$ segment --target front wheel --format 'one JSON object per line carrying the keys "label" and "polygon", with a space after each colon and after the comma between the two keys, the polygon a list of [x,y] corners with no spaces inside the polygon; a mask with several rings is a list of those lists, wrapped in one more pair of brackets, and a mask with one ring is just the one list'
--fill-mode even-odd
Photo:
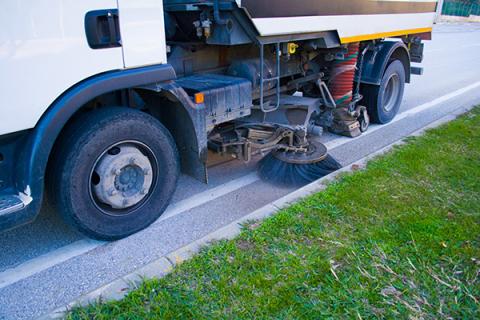
{"label": "front wheel", "polygon": [[401,104],[404,92],[406,75],[405,74],[405,69],[402,62],[399,60],[395,60],[389,64],[382,78],[380,85],[362,85],[362,93],[364,97],[363,102],[367,107],[369,115],[373,123],[385,124],[391,121],[397,114]]}
{"label": "front wheel", "polygon": [[136,110],[120,107],[109,107],[88,112],[74,121],[64,132],[55,151],[52,163],[49,169],[52,179],[50,194],[54,205],[68,223],[89,237],[105,240],[113,240],[125,237],[148,226],[160,216],[167,206],[174,192],[179,172],[178,152],[172,137],[165,127],[157,120],[149,115]]}

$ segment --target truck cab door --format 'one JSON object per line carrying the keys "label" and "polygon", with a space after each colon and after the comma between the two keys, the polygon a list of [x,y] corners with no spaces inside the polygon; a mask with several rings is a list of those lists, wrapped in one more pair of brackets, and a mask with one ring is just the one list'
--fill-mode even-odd
{"label": "truck cab door", "polygon": [[120,19],[119,21],[122,40],[122,45],[125,67],[128,68],[147,65],[162,64],[167,62],[163,4],[163,0],[118,0]]}

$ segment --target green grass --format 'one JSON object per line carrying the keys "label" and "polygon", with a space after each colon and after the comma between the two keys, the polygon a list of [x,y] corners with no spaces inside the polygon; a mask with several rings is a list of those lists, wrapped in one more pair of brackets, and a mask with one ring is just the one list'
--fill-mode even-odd
{"label": "green grass", "polygon": [[222,241],[207,248],[163,279],[149,280],[121,301],[95,304],[84,308],[76,308],[68,315],[69,319],[322,319],[370,319],[375,318],[398,319],[480,319],[480,108],[421,137],[409,139],[409,143],[369,163],[366,170],[343,176],[323,192],[316,194],[264,221],[246,225],[241,235],[233,241]]}

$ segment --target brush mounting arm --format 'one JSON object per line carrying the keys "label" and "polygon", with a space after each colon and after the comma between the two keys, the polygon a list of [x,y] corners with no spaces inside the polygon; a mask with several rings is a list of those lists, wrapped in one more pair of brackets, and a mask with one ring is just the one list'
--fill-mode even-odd
{"label": "brush mounting arm", "polygon": [[275,151],[299,153],[307,153],[309,144],[304,130],[297,130],[284,126],[261,123],[250,123],[240,125],[231,130],[227,130],[223,132],[216,132],[211,135],[209,139],[209,149],[222,155],[229,154],[236,158],[247,162],[251,160],[252,156],[259,154],[265,154],[271,151]]}

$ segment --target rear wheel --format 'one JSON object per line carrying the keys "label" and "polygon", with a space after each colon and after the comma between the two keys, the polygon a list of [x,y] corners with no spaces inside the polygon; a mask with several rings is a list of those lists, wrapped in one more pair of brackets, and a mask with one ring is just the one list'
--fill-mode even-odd
{"label": "rear wheel", "polygon": [[149,115],[136,110],[119,107],[109,107],[87,113],[74,121],[63,134],[54,155],[50,172],[53,178],[51,185],[51,196],[57,209],[69,224],[88,236],[99,239],[108,240],[123,238],[148,226],[162,214],[169,202],[175,189],[179,171],[178,153],[172,137],[165,127],[157,120]]}
{"label": "rear wheel", "polygon": [[362,85],[362,93],[364,97],[363,103],[367,106],[369,115],[374,123],[384,124],[390,122],[397,114],[401,104],[404,92],[406,75],[405,77],[405,69],[402,62],[399,60],[393,60],[387,68],[382,78],[380,85]]}

